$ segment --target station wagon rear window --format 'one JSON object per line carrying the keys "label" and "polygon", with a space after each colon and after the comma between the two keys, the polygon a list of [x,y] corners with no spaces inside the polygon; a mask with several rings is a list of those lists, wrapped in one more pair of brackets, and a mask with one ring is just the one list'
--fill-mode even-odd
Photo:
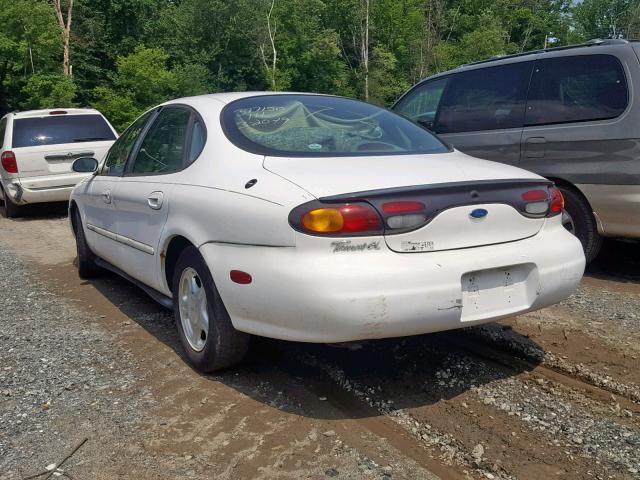
{"label": "station wagon rear window", "polygon": [[13,131],[12,147],[14,148],[84,142],[115,140],[115,135],[101,115],[51,115],[51,116],[16,119],[14,122]]}
{"label": "station wagon rear window", "polygon": [[232,102],[223,110],[222,121],[224,130],[229,139],[237,146],[249,152],[270,156],[321,157],[378,155],[419,154],[441,153],[449,151],[448,147],[435,136],[405,118],[381,108],[363,102],[337,97],[310,95],[266,95],[246,98]]}

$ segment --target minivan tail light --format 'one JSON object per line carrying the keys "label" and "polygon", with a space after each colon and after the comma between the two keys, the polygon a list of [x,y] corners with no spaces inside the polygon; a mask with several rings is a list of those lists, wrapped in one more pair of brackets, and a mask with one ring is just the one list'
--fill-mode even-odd
{"label": "minivan tail light", "polygon": [[561,213],[565,206],[564,198],[560,190],[556,187],[550,187],[551,197],[551,203],[549,211],[549,216],[553,216]]}
{"label": "minivan tail light", "polygon": [[382,225],[380,217],[374,208],[367,204],[363,203],[347,203],[349,204],[331,205],[327,205],[320,208],[311,208],[302,212],[299,218],[299,223],[294,221],[292,225],[303,231],[315,234],[336,235],[363,234],[369,234],[382,231]]}
{"label": "minivan tail light", "polygon": [[9,173],[18,173],[18,169],[16,157],[13,151],[6,151],[2,153],[0,159],[1,163],[4,170]]}
{"label": "minivan tail light", "polygon": [[49,115],[65,115],[69,112],[62,110],[56,110],[49,112]]}

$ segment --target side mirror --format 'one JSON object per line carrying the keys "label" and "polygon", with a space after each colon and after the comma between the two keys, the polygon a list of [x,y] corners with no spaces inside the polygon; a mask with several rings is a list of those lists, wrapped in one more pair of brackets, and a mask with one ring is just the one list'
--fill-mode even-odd
{"label": "side mirror", "polygon": [[96,171],[98,167],[98,162],[96,159],[88,157],[82,157],[75,160],[72,165],[72,171],[79,173],[92,173]]}

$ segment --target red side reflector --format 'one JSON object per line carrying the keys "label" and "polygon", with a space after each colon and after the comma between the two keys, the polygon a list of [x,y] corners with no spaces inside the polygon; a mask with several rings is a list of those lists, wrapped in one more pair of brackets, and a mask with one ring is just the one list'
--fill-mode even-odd
{"label": "red side reflector", "polygon": [[61,110],[55,110],[50,112],[49,111],[49,115],[63,115],[67,114],[67,111]]}
{"label": "red side reflector", "polygon": [[12,151],[4,151],[1,156],[0,159],[2,166],[6,172],[11,173],[18,173],[18,169],[17,162],[15,155]]}
{"label": "red side reflector", "polygon": [[543,201],[548,200],[548,193],[544,190],[533,190],[522,193],[522,199],[528,202]]}
{"label": "red side reflector", "polygon": [[400,201],[396,202],[383,203],[382,209],[386,213],[396,214],[405,213],[418,212],[424,210],[425,206],[422,202],[410,201]]}
{"label": "red side reflector", "polygon": [[234,282],[240,284],[249,284],[252,282],[252,278],[250,274],[242,271],[236,270],[231,270],[230,273],[230,279]]}

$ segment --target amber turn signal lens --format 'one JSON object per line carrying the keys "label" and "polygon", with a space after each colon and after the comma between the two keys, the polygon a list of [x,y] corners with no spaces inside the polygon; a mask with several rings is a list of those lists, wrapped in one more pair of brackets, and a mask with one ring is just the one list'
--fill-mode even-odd
{"label": "amber turn signal lens", "polygon": [[302,223],[306,229],[310,231],[323,233],[328,232],[336,232],[342,230],[344,224],[344,220],[342,214],[338,209],[330,208],[322,208],[309,211],[302,218]]}

